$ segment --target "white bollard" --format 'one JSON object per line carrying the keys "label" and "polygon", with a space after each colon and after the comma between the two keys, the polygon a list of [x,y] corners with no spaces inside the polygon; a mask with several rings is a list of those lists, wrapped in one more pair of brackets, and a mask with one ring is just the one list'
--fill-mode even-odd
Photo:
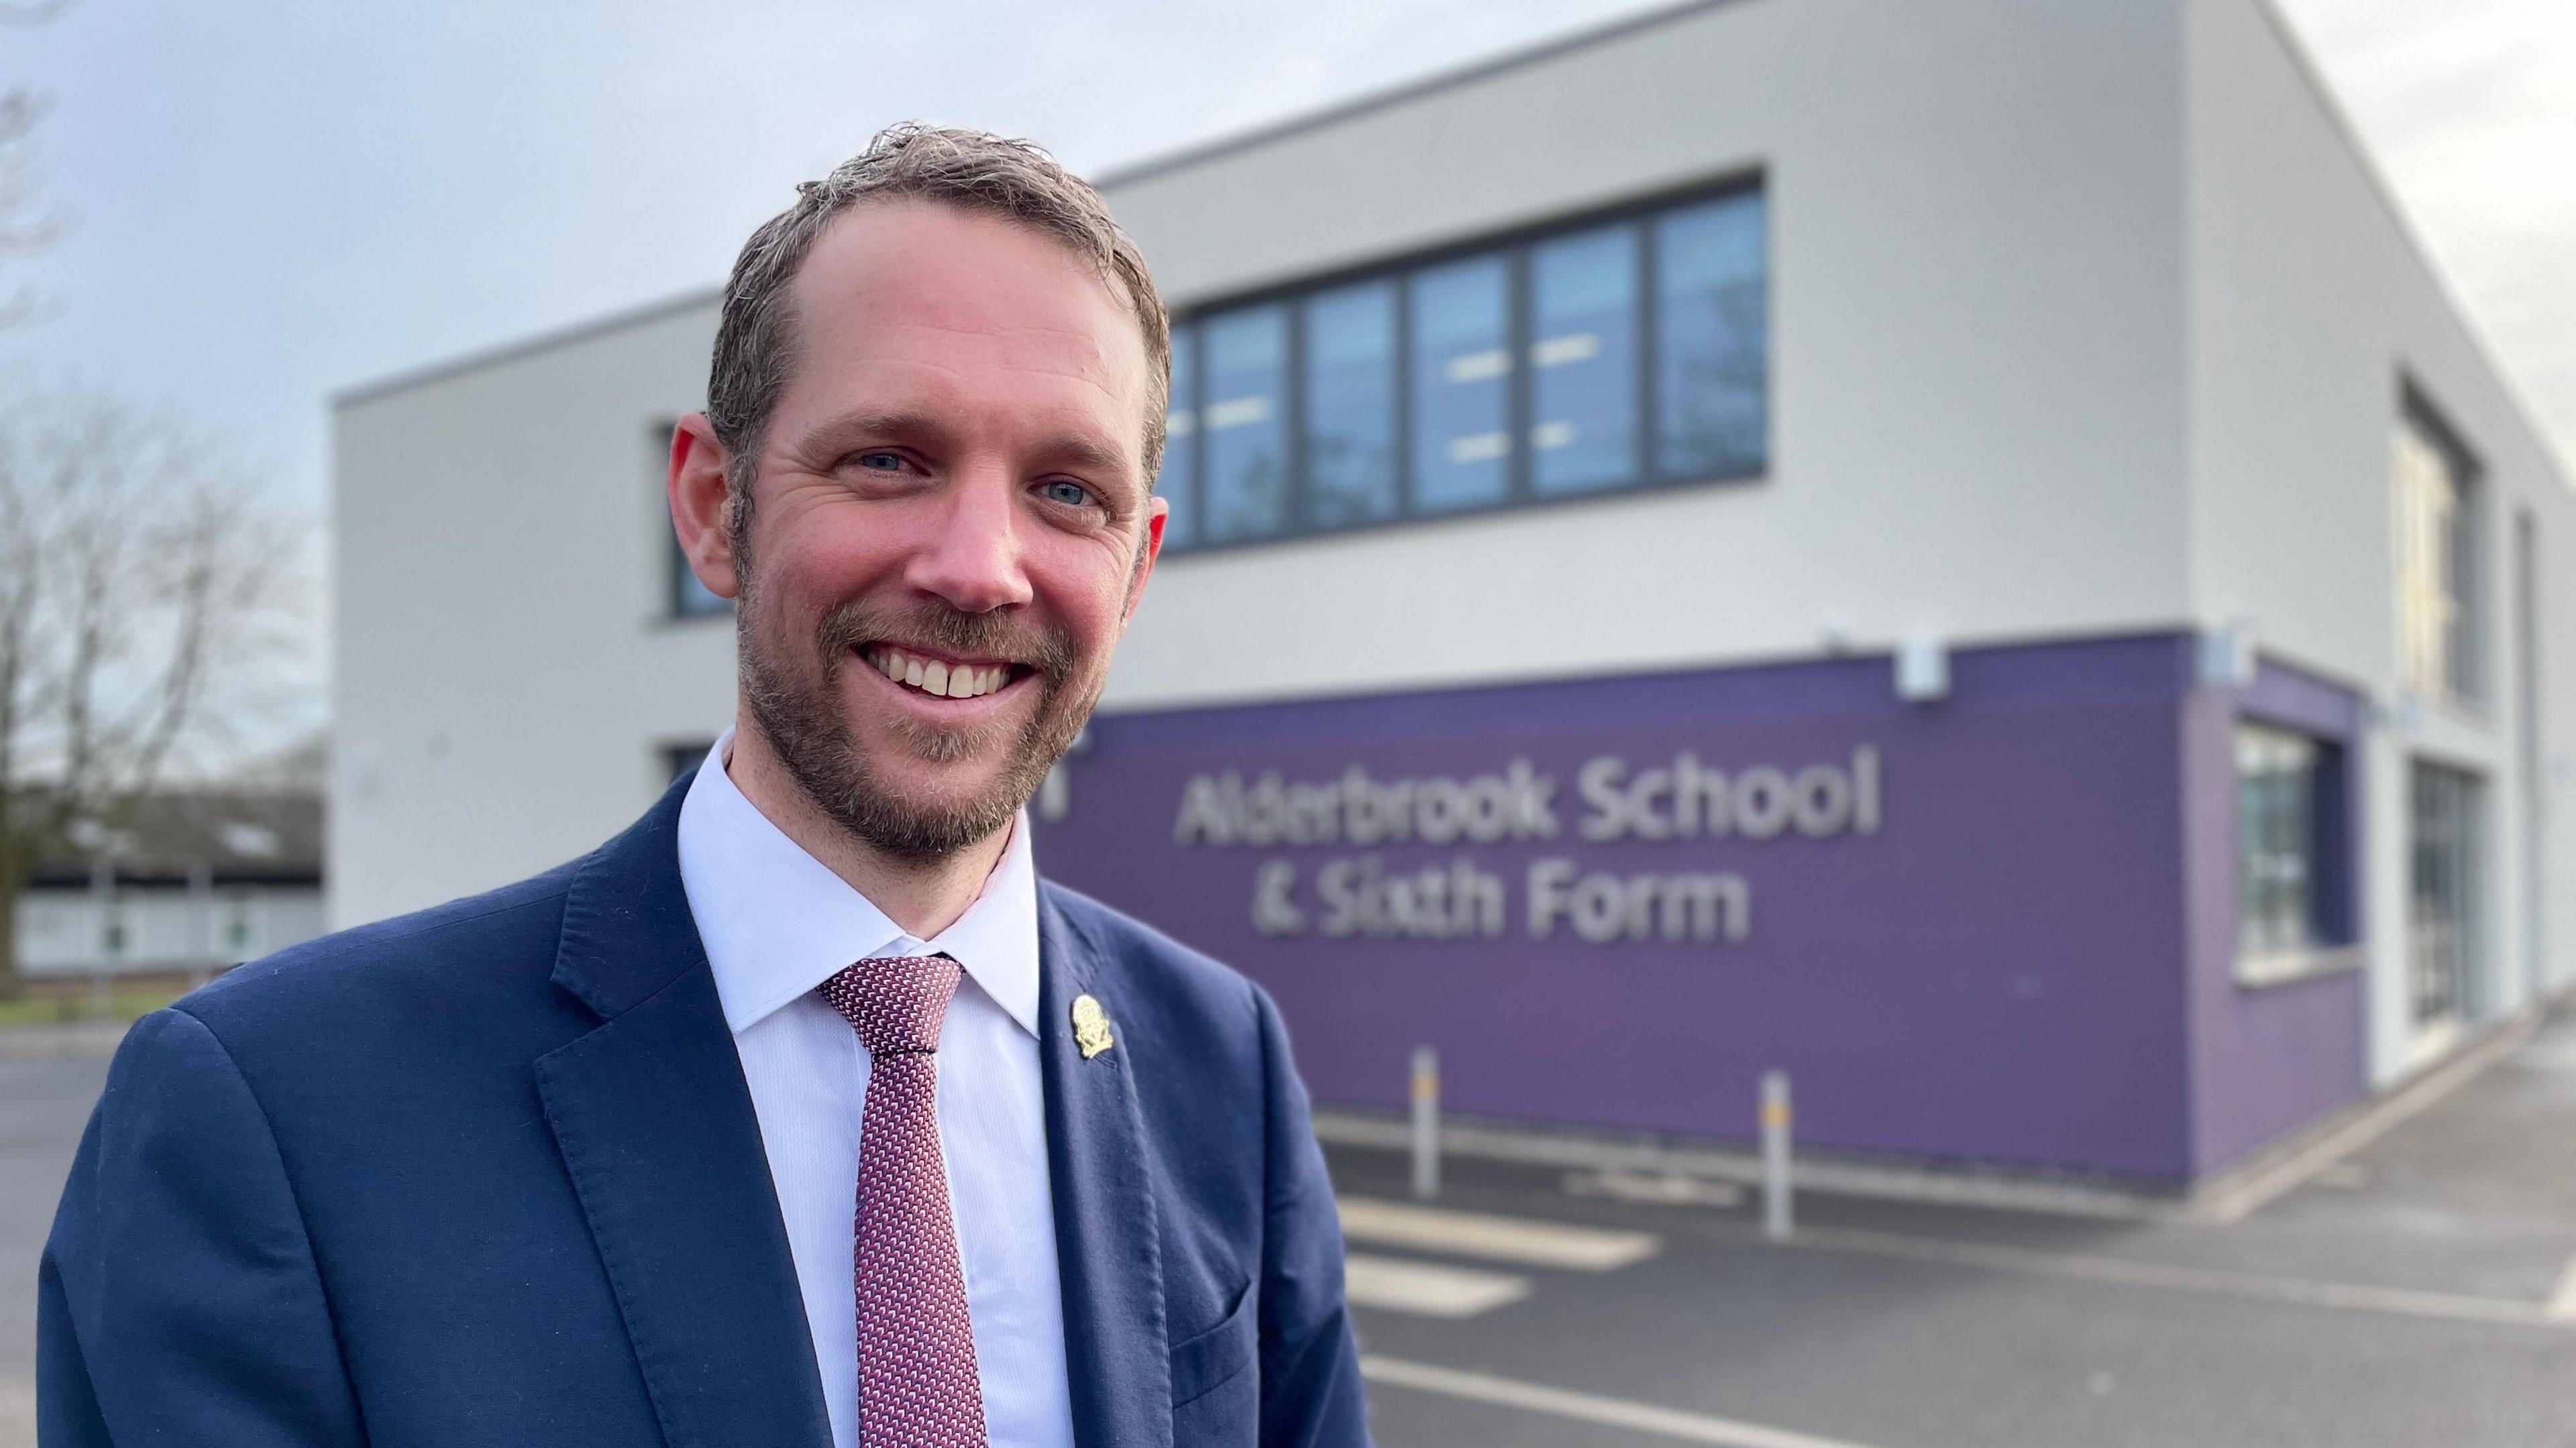
{"label": "white bollard", "polygon": [[1439,1083],[1437,1053],[1433,1046],[1418,1046],[1412,1055],[1410,1086],[1412,1125],[1412,1191],[1415,1198],[1429,1200],[1437,1196],[1439,1185]]}
{"label": "white bollard", "polygon": [[1764,1235],[1775,1240],[1789,1238],[1792,1228],[1791,1167],[1791,1130],[1792,1116],[1788,1075],[1784,1071],[1772,1070],[1762,1074],[1760,1116],[1764,1170]]}

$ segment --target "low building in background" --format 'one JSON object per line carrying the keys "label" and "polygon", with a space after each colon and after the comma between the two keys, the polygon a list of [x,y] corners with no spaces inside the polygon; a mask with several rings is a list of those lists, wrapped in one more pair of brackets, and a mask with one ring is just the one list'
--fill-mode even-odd
{"label": "low building in background", "polygon": [[318,793],[169,792],[144,799],[120,828],[78,827],[70,850],[41,861],[18,907],[19,972],[27,980],[108,975],[203,976],[312,938],[323,929],[323,805]]}
{"label": "low building in background", "polygon": [[[1279,998],[1320,1099],[1393,1107],[1415,1045],[1439,1047],[1450,1108],[1512,1120],[1717,1139],[1750,1137],[1762,1070],[1793,1076],[1804,1142],[1852,1152],[2192,1181],[2419,1069],[2576,975],[2576,853],[2576,497],[2277,17],[2258,0],[1900,5],[1771,0],[1691,5],[1107,178],[1109,201],[1146,248],[1176,312],[1168,550],[1087,740],[1040,796],[1041,867],[1247,970]],[[668,423],[704,395],[713,293],[352,392],[337,402],[338,760],[330,852],[335,920],[350,924],[499,883],[585,850],[640,810],[730,717],[731,615],[680,567],[661,496]]]}

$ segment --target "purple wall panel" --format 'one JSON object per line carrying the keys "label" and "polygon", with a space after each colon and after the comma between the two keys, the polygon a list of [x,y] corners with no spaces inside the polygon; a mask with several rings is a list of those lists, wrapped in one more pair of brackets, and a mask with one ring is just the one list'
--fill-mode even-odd
{"label": "purple wall panel", "polygon": [[[2354,891],[2360,872],[2360,702],[2353,693],[2267,660],[2244,690],[2194,695],[2185,709],[2187,855],[2189,874],[2193,1171],[2204,1174],[2364,1093],[2367,1075],[2363,974],[2355,970],[2255,988],[2237,983],[2234,725],[2240,717],[2291,727],[2344,745],[2344,799],[2354,804],[2342,842],[2344,889]],[[2344,908],[2361,920],[2356,892]]]}
{"label": "purple wall panel", "polygon": [[[2188,640],[2160,636],[1960,654],[1951,699],[1915,707],[1894,700],[1884,658],[1286,704],[1101,716],[1070,770],[1071,810],[1036,842],[1048,875],[1112,902],[1249,973],[1281,1001],[1309,1084],[1321,1100],[1392,1106],[1403,1101],[1407,1052],[1421,1042],[1441,1048],[1447,1104],[1468,1113],[1719,1137],[1751,1136],[1758,1072],[1780,1066],[1794,1075],[1802,1140],[1828,1147],[2177,1178],[2192,1170],[2179,720],[2190,659]],[[1555,782],[1556,839],[1449,843],[1175,844],[1175,824],[1193,776],[1327,783],[1357,764],[1376,782],[1500,774],[1517,758]],[[1875,832],[1598,842],[1581,838],[1577,774],[1589,759],[1617,756],[1630,777],[1687,751],[1712,770],[1844,768],[1862,746],[1876,750],[1882,816]],[[1528,918],[1531,866],[1553,858],[1610,876],[1734,875],[1750,897],[1750,931],[1741,942],[1649,939],[1587,944],[1562,923],[1535,939]],[[1468,860],[1507,889],[1505,930],[1461,939],[1325,938],[1318,875],[1330,861],[1369,858],[1391,873]],[[1294,869],[1304,934],[1262,934],[1252,923],[1256,874],[1273,861]]]}

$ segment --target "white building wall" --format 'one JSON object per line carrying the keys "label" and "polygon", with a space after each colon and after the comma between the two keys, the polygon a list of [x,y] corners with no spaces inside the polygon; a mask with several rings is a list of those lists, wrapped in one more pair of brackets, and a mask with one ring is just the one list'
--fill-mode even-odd
{"label": "white building wall", "polygon": [[670,620],[666,603],[668,526],[654,423],[699,405],[714,327],[713,306],[694,304],[342,401],[336,411],[337,530],[336,751],[327,876],[334,924],[353,924],[509,882],[586,851],[637,813],[663,782],[662,741],[712,736],[731,715],[732,642],[729,618]]}
{"label": "white building wall", "polygon": [[1831,631],[1865,648],[1928,632],[1964,641],[2166,626],[2184,621],[2179,16],[2170,6],[1962,0],[1933,8],[1827,0],[1755,0],[1725,5],[1106,186],[1113,208],[1143,244],[1176,307],[1757,168],[1766,175],[1772,222],[1773,468],[1756,481],[1171,559],[1158,575],[1103,703],[1113,709],[1668,667],[1815,652]]}
{"label": "white building wall", "polygon": [[[2367,691],[2414,734],[2378,731],[2365,816],[2380,1074],[2403,1062],[2404,756],[2436,750],[2511,786],[2510,701],[2476,718],[2396,706],[2386,455],[2399,367],[2412,371],[2480,450],[2499,494],[2540,516],[2548,574],[2554,896],[2576,899],[2576,595],[2576,522],[2549,462],[2255,0],[2096,5],[2010,0],[1885,7],[1854,0],[1738,0],[1105,183],[1177,307],[1469,239],[1682,185],[1760,170],[1771,214],[1772,467],[1762,479],[1175,557],[1159,572],[1103,703],[1125,709],[1747,661],[1938,634],[1960,644],[2253,620],[2268,649]],[[657,421],[698,406],[717,312],[711,295],[346,397],[337,408],[339,731],[330,838],[331,922],[348,925],[507,882],[582,852],[629,820],[661,784],[664,745],[712,736],[732,711],[729,620],[669,618]],[[2495,942],[2519,942],[2534,889],[2521,873],[2518,792],[2497,788]],[[2554,969],[2576,979],[2576,905],[2552,915]],[[2489,543],[2501,550],[2512,510],[2494,508]]]}
{"label": "white building wall", "polygon": [[[1349,692],[1809,654],[1831,634],[1861,648],[1928,633],[1963,642],[2175,625],[2189,612],[2183,569],[2179,24],[2170,8],[1966,0],[1933,9],[1832,0],[1739,0],[1106,188],[1178,304],[1506,228],[1681,183],[1762,169],[1773,219],[1773,469],[1761,480],[1171,559],[1128,640],[1104,707]],[[340,729],[329,851],[333,922],[351,924],[506,882],[588,849],[650,799],[665,742],[709,736],[729,718],[731,636],[723,620],[665,619],[664,517],[648,422],[698,405],[716,315],[712,297],[344,399],[338,409]]]}
{"label": "white building wall", "polygon": [[[2363,808],[2365,925],[2371,960],[2374,1077],[2385,1082],[2411,1064],[2404,968],[2409,883],[2408,762],[2420,756],[2467,768],[2487,780],[2489,882],[2481,999],[2489,1011],[2519,1006],[2539,983],[2530,914],[2542,892],[2576,900],[2576,820],[2551,819],[2547,884],[2533,874],[2525,847],[2536,783],[2523,768],[2511,570],[2514,519],[2528,510],[2542,546],[2543,773],[2576,761],[2576,590],[2554,580],[2576,579],[2576,494],[2439,279],[2278,19],[2257,0],[2192,0],[2187,9],[2192,614],[2206,623],[2249,622],[2266,652],[2359,689],[2375,704]],[[2469,709],[2414,700],[2399,687],[2391,449],[2402,379],[2412,379],[2481,459],[2484,698]],[[2560,911],[2541,950],[2556,980],[2576,979],[2576,911]]]}

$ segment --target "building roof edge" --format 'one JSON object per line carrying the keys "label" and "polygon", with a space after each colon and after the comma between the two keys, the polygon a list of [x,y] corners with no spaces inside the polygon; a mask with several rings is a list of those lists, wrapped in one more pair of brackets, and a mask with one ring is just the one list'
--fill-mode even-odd
{"label": "building roof edge", "polygon": [[1703,13],[1738,4],[1744,0],[1678,0],[1447,70],[1443,70],[1311,110],[1130,163],[1110,167],[1090,180],[1103,191],[1163,175],[1398,105]]}
{"label": "building roof edge", "polygon": [[[1101,190],[1180,169],[1501,73],[1733,4],[1743,0],[1678,0],[1555,38],[1262,125],[1106,170],[1090,180]],[[402,370],[335,390],[327,399],[332,410],[361,405],[488,367],[661,319],[721,299],[722,287],[704,288]]]}
{"label": "building roof edge", "polygon": [[334,412],[496,365],[583,342],[602,335],[656,321],[720,301],[722,287],[701,287],[686,293],[614,311],[579,322],[455,355],[340,389],[329,394],[328,405]]}
{"label": "building roof edge", "polygon": [[2426,277],[2511,410],[2530,437],[2539,456],[2565,492],[2576,495],[2576,461],[2566,457],[2518,378],[2507,366],[2466,293],[2442,263],[2365,140],[2345,104],[2276,0],[2250,0],[2251,6],[2270,32],[2358,169],[2378,205],[2388,217],[2407,252]]}

